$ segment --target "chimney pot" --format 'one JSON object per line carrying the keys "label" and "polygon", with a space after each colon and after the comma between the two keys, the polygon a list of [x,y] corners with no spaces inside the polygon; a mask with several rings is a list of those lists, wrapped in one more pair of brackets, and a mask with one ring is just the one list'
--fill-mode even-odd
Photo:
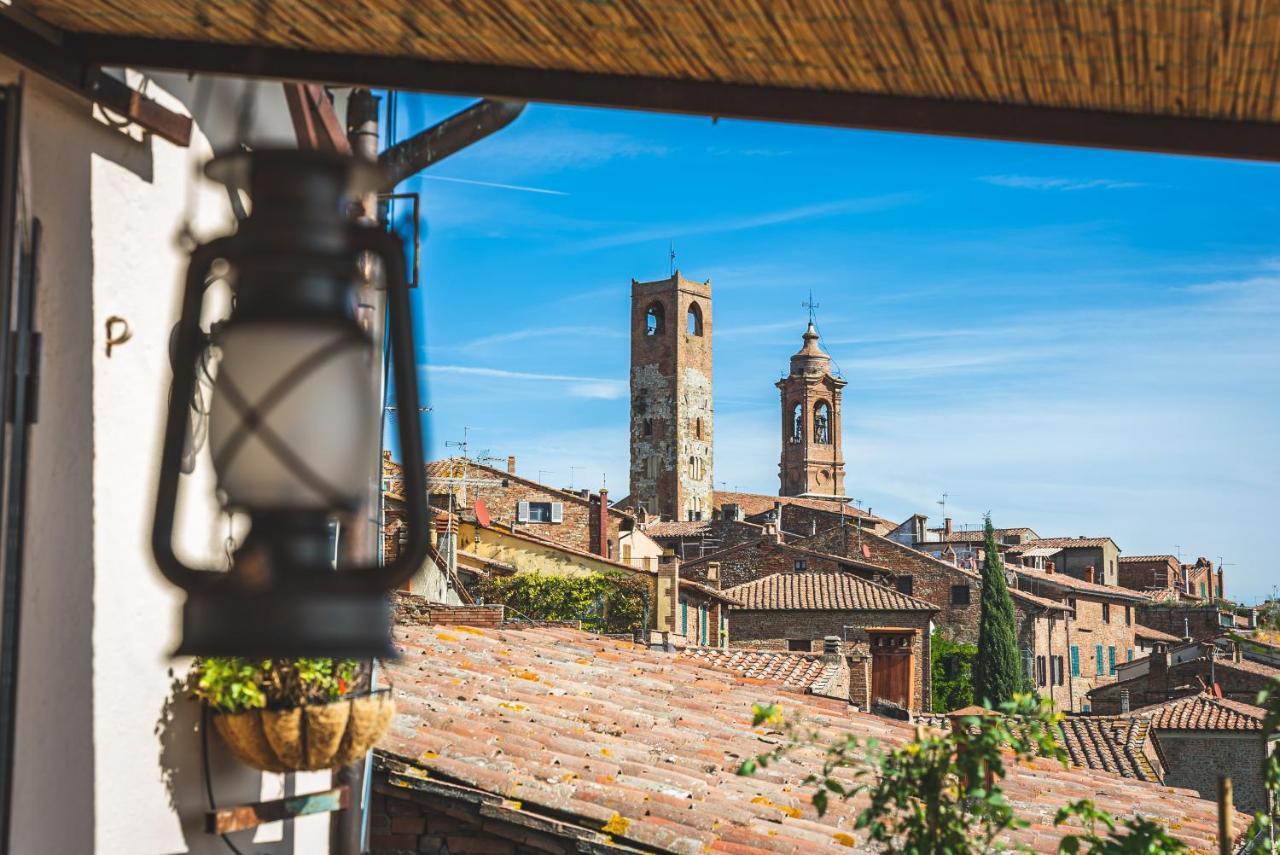
{"label": "chimney pot", "polygon": [[1233,640],[1232,657],[1232,661],[1238,663],[1242,661],[1243,657],[1242,645],[1239,640]]}
{"label": "chimney pot", "polygon": [[946,536],[949,537],[953,534],[953,525],[952,518],[944,518],[944,531]]}
{"label": "chimney pot", "polygon": [[515,475],[516,473],[516,457],[513,455],[509,455],[507,459],[507,470],[508,474]]}
{"label": "chimney pot", "polygon": [[841,639],[837,636],[825,636],[823,640],[823,661],[829,661],[838,660],[841,654]]}
{"label": "chimney pot", "polygon": [[1089,583],[1095,583],[1095,569],[1092,565],[1085,567],[1084,574],[1084,580]]}

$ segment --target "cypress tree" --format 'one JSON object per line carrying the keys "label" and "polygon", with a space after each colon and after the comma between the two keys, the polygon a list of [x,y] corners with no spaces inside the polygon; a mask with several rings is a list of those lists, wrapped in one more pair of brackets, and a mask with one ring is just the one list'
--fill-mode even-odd
{"label": "cypress tree", "polygon": [[974,698],[980,703],[984,701],[995,707],[1012,699],[1014,693],[1023,690],[1026,684],[1019,655],[1013,604],[1007,586],[1002,563],[997,550],[992,524],[989,515],[985,522],[985,558],[982,573],[981,611],[977,655],[973,663]]}

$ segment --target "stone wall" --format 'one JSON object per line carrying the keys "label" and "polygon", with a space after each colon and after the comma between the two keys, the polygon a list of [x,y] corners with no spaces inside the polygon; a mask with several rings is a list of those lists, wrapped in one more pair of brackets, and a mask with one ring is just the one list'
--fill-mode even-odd
{"label": "stone wall", "polygon": [[883,611],[865,610],[851,611],[819,610],[746,610],[734,608],[729,611],[730,647],[787,650],[790,641],[807,641],[811,651],[822,651],[825,636],[835,636],[847,640],[843,646],[847,655],[870,656],[868,629],[890,627],[918,630],[912,642],[912,654],[914,661],[913,694],[917,708],[927,709],[931,708],[931,663],[929,645],[929,614],[924,612]]}
{"label": "stone wall", "polygon": [[[835,572],[854,569],[838,557],[819,554],[790,548],[770,540],[762,540],[752,545],[743,545],[728,552],[716,553],[698,561],[685,563],[683,572],[686,578],[706,582],[707,567],[712,563],[718,563],[720,568],[720,588],[727,588],[780,572],[791,572],[802,569],[806,572]],[[797,566],[796,561],[805,561],[803,568]]]}
{"label": "stone wall", "polygon": [[[1115,683],[1116,676],[1111,670],[1110,652],[1114,647],[1116,666],[1130,660],[1130,650],[1135,658],[1138,654],[1135,631],[1137,609],[1132,606],[1077,592],[1073,598],[1075,603],[1075,618],[1069,623],[1070,645],[1078,650],[1080,674],[1070,676],[1072,710],[1084,711],[1087,704],[1091,706],[1086,694],[1099,687]],[[1109,622],[1104,619],[1104,604],[1108,606]],[[1070,653],[1067,664],[1070,669]]]}
{"label": "stone wall", "polygon": [[[1137,609],[1136,618],[1141,625],[1162,631],[1179,638],[1189,635],[1194,641],[1206,641],[1216,637],[1229,629],[1235,623],[1230,615],[1214,606],[1182,606],[1169,604],[1146,606]],[[1225,625],[1222,622],[1221,615],[1226,615],[1231,622]]]}
{"label": "stone wall", "polygon": [[[1152,732],[1165,768],[1164,783],[1169,786],[1193,789],[1206,799],[1216,799],[1219,776],[1226,775],[1232,777],[1235,809],[1249,816],[1267,807],[1267,797],[1261,773],[1264,756],[1264,742],[1258,732],[1210,732],[1157,730]],[[1242,823],[1248,822],[1246,817],[1239,817]]]}
{"label": "stone wall", "polygon": [[449,606],[431,602],[421,597],[397,590],[393,595],[394,624],[399,625],[461,625],[482,628],[497,628],[504,622],[504,605],[483,605]]}

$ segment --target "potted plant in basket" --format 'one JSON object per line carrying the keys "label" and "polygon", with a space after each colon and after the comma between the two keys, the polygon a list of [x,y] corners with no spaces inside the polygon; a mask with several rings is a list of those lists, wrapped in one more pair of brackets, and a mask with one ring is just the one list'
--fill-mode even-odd
{"label": "potted plant in basket", "polygon": [[395,707],[389,690],[370,691],[357,689],[369,684],[369,667],[354,660],[312,659],[253,660],[229,657],[209,657],[196,660],[194,695],[211,709],[214,727],[237,758],[258,770],[277,772],[306,771],[337,768],[361,758],[388,728]]}

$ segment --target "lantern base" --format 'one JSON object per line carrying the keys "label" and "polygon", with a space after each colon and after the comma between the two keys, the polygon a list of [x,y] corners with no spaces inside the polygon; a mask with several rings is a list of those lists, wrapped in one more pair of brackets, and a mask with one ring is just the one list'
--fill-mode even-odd
{"label": "lantern base", "polygon": [[219,656],[262,658],[328,657],[360,659],[397,657],[396,649],[390,643],[391,608],[386,594],[340,596],[293,591],[220,591],[191,592],[183,608],[182,640],[174,655]]}

